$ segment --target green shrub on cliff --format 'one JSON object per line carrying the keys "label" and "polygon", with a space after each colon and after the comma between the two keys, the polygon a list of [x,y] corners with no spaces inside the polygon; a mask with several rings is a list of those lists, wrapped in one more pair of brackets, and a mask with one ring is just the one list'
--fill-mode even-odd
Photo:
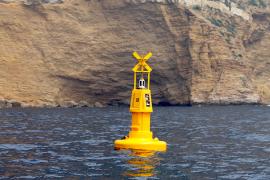
{"label": "green shrub on cliff", "polygon": [[223,26],[223,22],[221,20],[213,18],[208,18],[209,21],[214,25],[219,27]]}
{"label": "green shrub on cliff", "polygon": [[265,2],[263,1],[265,0],[259,0],[259,3],[261,7],[266,8],[267,6]]}
{"label": "green shrub on cliff", "polygon": [[227,30],[231,33],[233,34],[236,33],[236,26],[234,24],[230,24],[227,26]]}
{"label": "green shrub on cliff", "polygon": [[191,8],[194,10],[199,10],[200,11],[201,10],[201,6],[197,5],[195,5]]}
{"label": "green shrub on cliff", "polygon": [[259,6],[258,2],[256,1],[258,0],[249,0],[249,4],[255,6]]}
{"label": "green shrub on cliff", "polygon": [[249,0],[249,4],[253,6],[261,7],[262,8],[266,8],[267,6],[267,4],[263,1],[265,0]]}

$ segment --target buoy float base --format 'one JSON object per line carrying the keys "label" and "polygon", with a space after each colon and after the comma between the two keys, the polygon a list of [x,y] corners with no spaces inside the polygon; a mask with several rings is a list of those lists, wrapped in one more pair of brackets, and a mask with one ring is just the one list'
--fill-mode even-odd
{"label": "buoy float base", "polygon": [[123,149],[140,150],[158,151],[166,151],[167,143],[163,141],[161,141],[157,138],[151,139],[144,139],[130,138],[126,137],[125,139],[120,140],[116,140],[114,144],[115,144],[115,149],[118,150]]}

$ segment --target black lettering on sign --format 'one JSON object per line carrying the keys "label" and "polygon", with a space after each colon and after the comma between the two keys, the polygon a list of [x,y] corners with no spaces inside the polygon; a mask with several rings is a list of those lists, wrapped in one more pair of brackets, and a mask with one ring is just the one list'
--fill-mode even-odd
{"label": "black lettering on sign", "polygon": [[147,108],[148,107],[150,107],[150,98],[149,94],[145,94],[145,99]]}
{"label": "black lettering on sign", "polygon": [[139,98],[136,98],[136,102],[139,102]]}

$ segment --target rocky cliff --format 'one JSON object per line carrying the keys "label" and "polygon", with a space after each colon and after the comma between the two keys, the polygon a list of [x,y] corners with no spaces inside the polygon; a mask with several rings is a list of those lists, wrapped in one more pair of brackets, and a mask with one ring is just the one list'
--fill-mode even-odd
{"label": "rocky cliff", "polygon": [[128,104],[132,85],[132,76],[131,69],[137,61],[130,56],[135,50],[142,54],[151,51],[155,55],[148,61],[154,70],[152,74],[152,92],[155,105],[211,103],[226,104],[253,103],[270,103],[270,70],[269,48],[270,42],[270,11],[267,7],[263,7],[247,4],[244,11],[250,14],[250,19],[224,12],[209,6],[202,7],[167,1],[152,2],[125,0],[67,0],[62,3],[44,3],[18,2],[0,3],[0,106],[97,106],[121,104]]}

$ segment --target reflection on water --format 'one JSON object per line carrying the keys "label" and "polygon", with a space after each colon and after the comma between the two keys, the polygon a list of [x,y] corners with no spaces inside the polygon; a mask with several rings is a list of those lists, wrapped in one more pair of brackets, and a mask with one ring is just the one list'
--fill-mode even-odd
{"label": "reflection on water", "polygon": [[129,156],[132,158],[126,161],[130,165],[130,169],[123,173],[124,176],[133,177],[148,177],[155,176],[156,174],[155,167],[160,164],[160,159],[157,154],[157,152],[151,151],[135,150],[131,150],[133,151],[129,151]]}
{"label": "reflection on water", "polygon": [[131,117],[128,107],[94,108],[83,108],[65,109],[61,108],[47,109],[6,109],[0,110],[0,179],[96,179],[201,179],[243,179],[270,180],[270,108],[258,106],[206,106],[198,107],[156,107],[152,117],[152,130],[156,136],[168,143],[168,148],[166,153],[114,151],[114,140],[120,138],[128,133]]}

